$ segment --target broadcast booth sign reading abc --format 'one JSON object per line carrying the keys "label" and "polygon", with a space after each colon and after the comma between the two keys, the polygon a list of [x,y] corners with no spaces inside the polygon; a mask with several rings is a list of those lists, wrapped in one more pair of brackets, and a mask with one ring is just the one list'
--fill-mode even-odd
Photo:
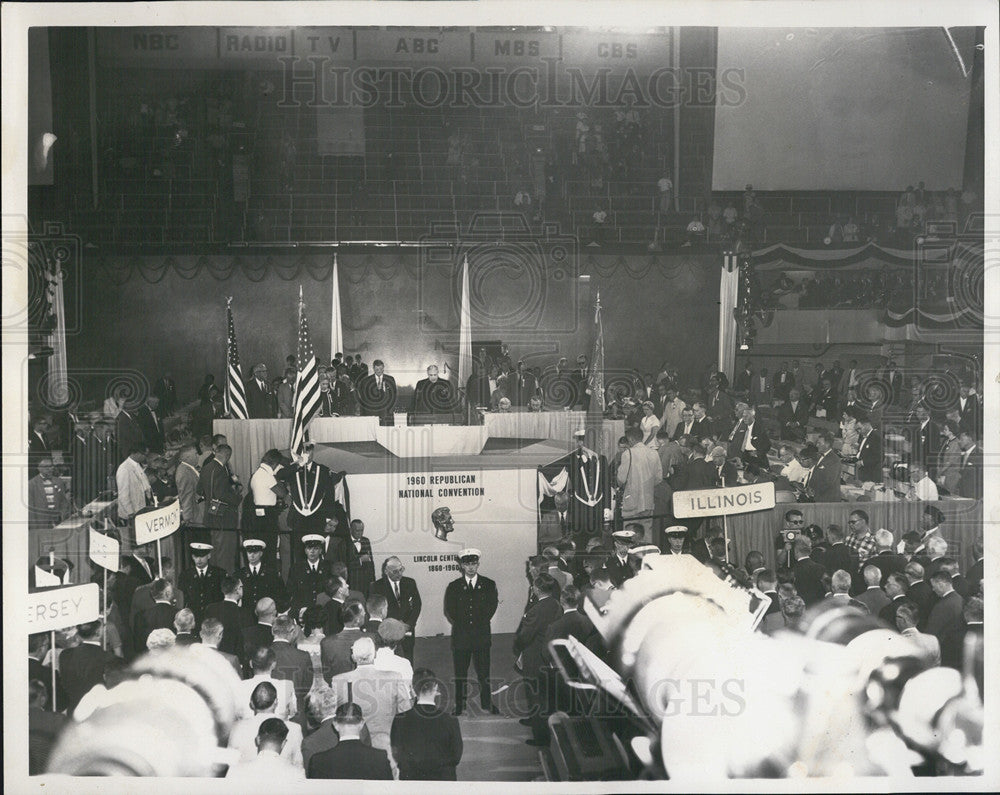
{"label": "broadcast booth sign reading abc", "polygon": [[167,505],[140,513],[135,516],[135,528],[136,544],[140,545],[152,542],[167,537],[179,529],[181,520],[179,501],[175,501]]}
{"label": "broadcast booth sign reading abc", "polygon": [[674,492],[673,498],[673,511],[676,518],[693,518],[747,513],[775,508],[775,490],[772,482],[739,486]]}
{"label": "broadcast booth sign reading abc", "polygon": [[28,595],[28,612],[27,621],[29,633],[51,632],[96,620],[100,615],[100,588],[95,582],[80,585],[42,590]]}

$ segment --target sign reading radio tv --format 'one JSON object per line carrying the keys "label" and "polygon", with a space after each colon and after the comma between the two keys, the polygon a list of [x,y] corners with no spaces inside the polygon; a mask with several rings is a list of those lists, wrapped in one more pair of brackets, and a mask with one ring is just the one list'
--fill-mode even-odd
{"label": "sign reading radio tv", "polygon": [[669,35],[513,30],[498,31],[442,30],[434,28],[260,27],[197,27],[102,27],[96,29],[97,58],[101,66],[161,68],[256,68],[282,70],[282,58],[322,58],[336,63],[437,65],[443,67],[467,67],[474,64],[505,65],[516,68],[537,66],[541,62],[561,61],[565,66],[656,69],[670,64],[670,39]]}
{"label": "sign reading radio tv", "polygon": [[773,481],[741,486],[683,491],[673,493],[673,506],[674,516],[679,519],[738,514],[747,513],[775,508],[775,494]]}
{"label": "sign reading radio tv", "polygon": [[180,526],[181,519],[179,502],[175,501],[167,505],[138,513],[135,517],[135,533],[137,545],[153,542],[166,537],[175,532]]}

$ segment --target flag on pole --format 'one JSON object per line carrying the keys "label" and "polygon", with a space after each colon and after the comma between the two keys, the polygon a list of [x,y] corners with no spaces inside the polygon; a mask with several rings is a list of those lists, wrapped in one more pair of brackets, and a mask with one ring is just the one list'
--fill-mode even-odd
{"label": "flag on pole", "polygon": [[300,287],[299,310],[299,325],[297,355],[297,364],[298,370],[293,401],[293,420],[290,444],[290,451],[293,456],[300,454],[305,441],[308,424],[319,408],[320,400],[318,365],[308,331],[301,285]]}
{"label": "flag on pole", "polygon": [[459,389],[465,389],[472,372],[473,361],[472,354],[472,329],[469,284],[469,264],[466,256],[463,266],[461,306],[460,313],[460,329],[458,363],[458,382],[456,386]]}
{"label": "flag on pole", "polygon": [[589,407],[590,411],[599,412],[602,416],[605,408],[604,371],[604,340],[600,296],[598,291],[595,306],[595,337],[591,360],[591,368],[588,377],[586,393],[591,396]]}
{"label": "flag on pole", "polygon": [[227,297],[227,375],[224,396],[225,413],[234,419],[248,419],[245,388],[240,365],[235,332],[233,314],[231,306],[232,297]]}
{"label": "flag on pole", "polygon": [[725,251],[723,254],[723,266],[727,272],[731,273],[739,267],[739,254],[731,251]]}
{"label": "flag on pole", "polygon": [[338,254],[334,253],[332,276],[332,299],[331,322],[331,338],[330,357],[333,358],[336,353],[344,351],[339,282],[337,255]]}
{"label": "flag on pole", "polygon": [[45,269],[47,310],[55,322],[50,335],[49,344],[52,350],[52,355],[48,361],[48,398],[53,405],[65,405],[70,399],[68,384],[68,362],[67,358],[64,290],[63,284],[64,274],[59,262],[53,258],[49,260]]}
{"label": "flag on pole", "polygon": [[89,535],[89,549],[88,554],[91,561],[103,568],[110,571],[117,572],[119,568],[120,545],[118,541],[91,528]]}

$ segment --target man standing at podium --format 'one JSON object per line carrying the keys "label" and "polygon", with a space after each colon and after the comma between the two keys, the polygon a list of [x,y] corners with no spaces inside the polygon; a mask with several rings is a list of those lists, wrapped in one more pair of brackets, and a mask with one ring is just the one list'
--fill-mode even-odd
{"label": "man standing at podium", "polygon": [[454,388],[450,382],[439,378],[438,366],[432,365],[427,368],[427,378],[419,380],[415,389],[411,410],[416,416],[422,416],[451,414],[454,410],[456,404]]}
{"label": "man standing at podium", "polygon": [[385,374],[385,363],[377,358],[373,363],[373,372],[359,379],[357,383],[357,396],[363,416],[378,416],[383,424],[391,420],[397,397],[397,388],[395,380],[392,376]]}

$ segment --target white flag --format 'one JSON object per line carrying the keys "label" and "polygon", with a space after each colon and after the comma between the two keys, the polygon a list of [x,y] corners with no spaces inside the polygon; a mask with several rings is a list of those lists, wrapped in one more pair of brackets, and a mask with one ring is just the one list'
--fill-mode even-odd
{"label": "white flag", "polygon": [[34,569],[35,573],[35,583],[36,587],[44,587],[59,586],[63,585],[62,580],[56,575],[51,573],[36,565]]}
{"label": "white flag", "polygon": [[89,541],[89,557],[91,561],[105,569],[114,572],[119,571],[120,546],[119,542],[113,538],[91,529]]}

